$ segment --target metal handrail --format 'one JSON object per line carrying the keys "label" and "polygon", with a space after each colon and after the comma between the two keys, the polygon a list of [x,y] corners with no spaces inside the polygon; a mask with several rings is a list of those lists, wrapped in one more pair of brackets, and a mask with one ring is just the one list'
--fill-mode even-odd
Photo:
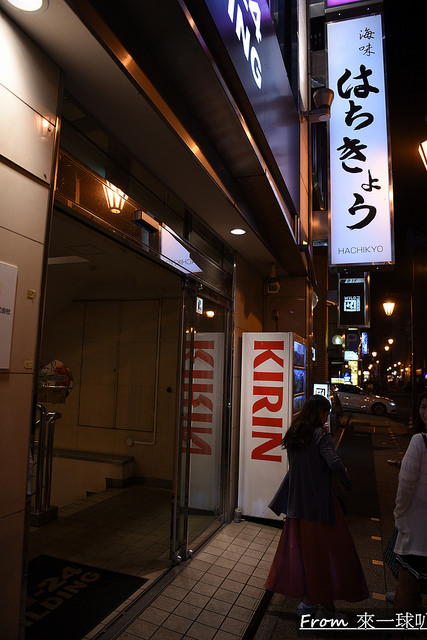
{"label": "metal handrail", "polygon": [[61,417],[61,413],[57,412],[47,412],[43,405],[37,403],[37,409],[40,413],[40,418],[36,420],[35,427],[35,434],[39,431],[37,440],[36,434],[34,441],[34,447],[33,478],[35,478],[34,505],[32,513],[39,514],[48,511],[51,507],[50,503],[52,482],[52,466],[53,450],[54,432],[56,421]]}

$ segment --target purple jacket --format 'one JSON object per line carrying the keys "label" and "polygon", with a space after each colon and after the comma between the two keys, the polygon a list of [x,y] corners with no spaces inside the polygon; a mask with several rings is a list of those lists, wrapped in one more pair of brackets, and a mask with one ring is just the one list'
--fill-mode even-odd
{"label": "purple jacket", "polygon": [[335,525],[335,518],[333,499],[332,478],[333,474],[348,490],[351,485],[350,478],[342,462],[336,453],[334,444],[332,439],[325,429],[317,428],[309,445],[300,449],[288,450],[289,470],[269,506],[276,515],[285,514],[290,518],[298,518],[313,521],[318,521],[328,525]]}

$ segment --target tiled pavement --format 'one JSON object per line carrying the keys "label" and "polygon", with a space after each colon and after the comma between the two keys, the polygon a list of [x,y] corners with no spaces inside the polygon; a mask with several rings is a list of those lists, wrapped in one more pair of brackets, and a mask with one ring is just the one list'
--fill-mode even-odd
{"label": "tiled pavement", "polygon": [[194,556],[171,583],[162,592],[117,638],[121,640],[133,640],[137,638],[147,640],[177,640],[181,639],[212,640],[237,640],[244,637],[265,594],[264,584],[280,534],[279,528],[243,521],[239,523],[232,523],[223,528],[205,548]]}

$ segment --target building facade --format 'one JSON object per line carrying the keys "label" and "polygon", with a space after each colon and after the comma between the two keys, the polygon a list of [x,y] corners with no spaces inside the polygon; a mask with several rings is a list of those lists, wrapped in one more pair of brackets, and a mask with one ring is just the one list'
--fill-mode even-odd
{"label": "building facade", "polygon": [[[25,607],[27,565],[37,552],[54,554],[46,532],[68,507],[110,489],[116,494],[138,486],[137,501],[147,500],[146,520],[162,509],[167,535],[146,568],[151,582],[161,579],[171,566],[187,558],[209,536],[232,517],[238,501],[241,355],[243,332],[295,332],[304,339],[311,354],[313,290],[310,127],[305,114],[310,108],[308,9],[305,2],[239,2],[184,2],[173,0],[150,5],[130,0],[121,3],[51,0],[37,12],[21,11],[4,0],[0,3],[0,95],[3,116],[0,132],[0,178],[3,194],[0,217],[2,283],[9,297],[2,299],[10,331],[3,334],[0,403],[2,416],[0,554],[6,576],[1,617],[2,638],[13,640],[24,633]],[[52,459],[46,470],[43,445]],[[97,553],[85,557],[96,565]]]}

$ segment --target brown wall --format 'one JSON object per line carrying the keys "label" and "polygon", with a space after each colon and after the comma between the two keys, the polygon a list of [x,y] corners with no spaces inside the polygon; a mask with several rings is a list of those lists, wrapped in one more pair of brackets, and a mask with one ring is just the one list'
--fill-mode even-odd
{"label": "brown wall", "polygon": [[328,312],[327,301],[328,279],[328,261],[327,248],[316,248],[313,258],[314,266],[316,274],[317,285],[314,289],[318,297],[318,301],[316,306],[313,311],[314,341],[316,349],[316,360],[313,364],[313,382],[320,383],[324,383],[328,382],[328,353],[327,349],[328,339]]}
{"label": "brown wall", "polygon": [[18,279],[14,312],[10,367],[0,371],[0,565],[2,569],[2,601],[0,609],[0,626],[2,640],[16,640],[19,636],[19,618],[21,599],[22,567],[30,425],[32,420],[32,407],[42,276],[43,272],[45,232],[50,200],[59,80],[59,70],[0,12],[0,38],[2,58],[7,60],[7,64],[0,65],[0,102],[2,106],[2,123],[8,125],[2,129],[0,171],[0,191],[2,195],[0,218],[0,231],[1,261],[18,267]]}

